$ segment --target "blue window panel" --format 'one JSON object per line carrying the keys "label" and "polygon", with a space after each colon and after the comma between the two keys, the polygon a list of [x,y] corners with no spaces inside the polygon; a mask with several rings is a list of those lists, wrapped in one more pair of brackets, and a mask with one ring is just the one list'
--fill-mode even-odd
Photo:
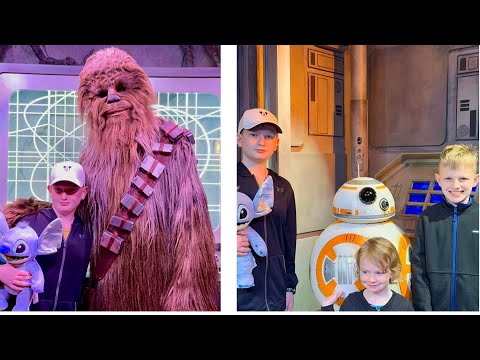
{"label": "blue window panel", "polygon": [[412,186],[412,190],[428,190],[429,188],[430,182],[428,181],[413,181]]}
{"label": "blue window panel", "polygon": [[433,190],[440,190],[441,192],[441,188],[437,181],[434,182],[434,186]]}
{"label": "blue window panel", "polygon": [[427,193],[421,194],[423,193],[410,193],[409,196],[408,201],[411,202],[425,202]]}
{"label": "blue window panel", "polygon": [[423,209],[423,206],[407,205],[406,204],[405,213],[405,214],[412,215],[420,215]]}
{"label": "blue window panel", "polygon": [[442,201],[443,197],[443,195],[441,194],[431,194],[430,197],[430,203],[438,203]]}

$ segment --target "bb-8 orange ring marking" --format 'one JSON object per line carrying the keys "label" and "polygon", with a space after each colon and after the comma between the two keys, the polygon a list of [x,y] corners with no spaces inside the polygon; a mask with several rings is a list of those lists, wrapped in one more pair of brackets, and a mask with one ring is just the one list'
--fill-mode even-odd
{"label": "bb-8 orange ring marking", "polygon": [[[324,260],[328,256],[333,262],[337,256],[334,250],[335,246],[341,243],[352,243],[361,246],[366,242],[367,238],[363,236],[356,234],[347,233],[338,235],[328,241],[324,246],[320,252],[316,262],[316,271],[317,283],[319,287],[321,292],[327,297],[332,295],[337,285],[336,281],[333,278],[328,284],[324,281],[322,272]],[[363,289],[363,286],[358,279],[353,283],[359,290]],[[341,305],[343,302],[345,298],[341,297],[336,301],[336,304]]]}
{"label": "bb-8 orange ring marking", "polygon": [[408,286],[407,276],[411,271],[411,265],[406,263],[407,258],[407,254],[410,243],[409,238],[404,235],[402,235],[399,242],[399,249],[398,249],[401,265],[402,263],[402,268],[399,281],[399,285],[401,294],[408,299],[412,298],[410,290]]}
{"label": "bb-8 orange ring marking", "polygon": [[341,188],[347,190],[356,190],[359,188],[356,186],[350,186],[342,185]]}

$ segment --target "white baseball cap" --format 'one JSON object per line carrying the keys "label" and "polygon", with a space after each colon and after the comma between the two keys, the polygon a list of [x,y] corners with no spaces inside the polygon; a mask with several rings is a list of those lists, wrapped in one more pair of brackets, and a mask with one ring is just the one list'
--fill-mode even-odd
{"label": "white baseball cap", "polygon": [[61,162],[54,165],[51,171],[50,180],[50,185],[54,184],[61,181],[66,181],[71,182],[81,187],[85,186],[85,173],[83,167],[78,163],[71,161],[64,161],[66,162]]}
{"label": "white baseball cap", "polygon": [[238,134],[244,129],[248,130],[253,128],[258,125],[265,123],[269,123],[275,126],[278,133],[282,133],[282,130],[279,125],[276,117],[269,111],[262,108],[252,108],[254,109],[249,109],[245,111],[240,120],[238,126]]}

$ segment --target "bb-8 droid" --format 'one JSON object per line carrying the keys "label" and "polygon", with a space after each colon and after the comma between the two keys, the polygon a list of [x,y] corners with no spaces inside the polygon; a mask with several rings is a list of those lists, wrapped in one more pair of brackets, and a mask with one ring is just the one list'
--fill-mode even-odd
{"label": "bb-8 droid", "polygon": [[411,242],[401,229],[389,219],[395,215],[395,204],[393,196],[387,187],[381,182],[375,179],[367,177],[358,177],[344,183],[336,193],[333,200],[333,216],[338,219],[328,226],[317,239],[312,252],[310,264],[310,278],[313,291],[320,305],[325,298],[342,289],[343,293],[334,306],[337,310],[348,294],[364,289],[357,275],[356,262],[354,255],[362,244],[369,238],[378,236],[386,238],[394,244],[399,254],[402,267],[400,276],[396,283],[388,285],[390,288],[410,300],[410,288],[411,266],[410,262]]}

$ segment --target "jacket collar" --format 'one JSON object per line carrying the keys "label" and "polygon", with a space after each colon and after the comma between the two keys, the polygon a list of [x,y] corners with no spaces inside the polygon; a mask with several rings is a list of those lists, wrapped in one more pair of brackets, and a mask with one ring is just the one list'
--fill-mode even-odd
{"label": "jacket collar", "polygon": [[[253,176],[253,175],[244,164],[240,161],[237,164],[237,175],[242,176]],[[268,175],[270,175],[273,177],[277,176],[278,174],[274,171],[269,168],[267,168],[268,172]]]}
{"label": "jacket collar", "polygon": [[[461,203],[457,204],[457,210],[460,212],[466,211],[473,203],[473,195],[470,195],[468,203]],[[448,208],[453,211],[453,210],[455,207],[447,201],[444,195],[443,196],[443,204]]]}
{"label": "jacket collar", "polygon": [[250,176],[252,175],[246,166],[240,161],[237,164],[237,175],[244,176]]}
{"label": "jacket collar", "polygon": [[[44,213],[50,222],[54,220],[58,217],[53,208],[54,207],[49,207],[51,208],[46,208]],[[77,212],[75,212],[74,217],[73,223],[71,224],[82,223],[82,221]]]}

